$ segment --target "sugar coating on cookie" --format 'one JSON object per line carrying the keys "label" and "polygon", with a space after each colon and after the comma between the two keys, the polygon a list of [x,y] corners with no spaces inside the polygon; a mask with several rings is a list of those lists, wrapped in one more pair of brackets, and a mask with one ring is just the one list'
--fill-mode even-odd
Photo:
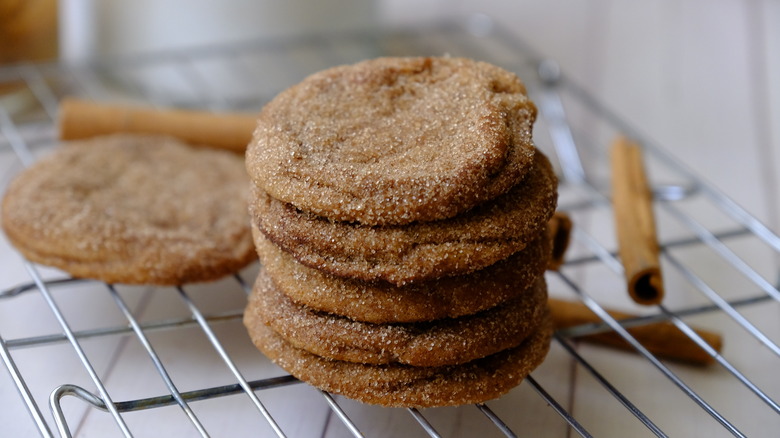
{"label": "sugar coating on cookie", "polygon": [[254,186],[250,207],[252,219],[268,238],[305,265],[339,276],[371,281],[381,280],[400,285],[448,276],[467,274],[489,266],[523,249],[543,232],[557,205],[557,180],[549,160],[542,152],[537,152],[525,178],[507,193],[453,218],[430,222],[417,222],[403,226],[367,226],[360,224],[332,221],[296,208],[273,198]]}
{"label": "sugar coating on cookie", "polygon": [[10,241],[29,260],[61,269],[77,277],[92,278],[112,283],[171,285],[212,280],[237,271],[256,259],[247,212],[249,179],[246,175],[241,156],[229,152],[190,146],[169,137],[119,134],[64,144],[22,172],[9,186],[2,203],[2,226]]}
{"label": "sugar coating on cookie", "polygon": [[538,279],[518,296],[493,308],[471,315],[425,322],[396,324],[374,324],[351,320],[342,316],[318,312],[293,302],[279,290],[265,271],[260,270],[246,312],[257,312],[261,320],[292,345],[325,358],[359,363],[374,364],[400,363],[414,366],[427,367],[462,364],[519,345],[540,323],[546,311],[547,291],[544,276]]}
{"label": "sugar coating on cookie", "polygon": [[401,287],[380,281],[370,282],[347,278],[336,277],[297,262],[292,256],[268,240],[253,224],[253,233],[257,250],[263,267],[274,280],[277,287],[294,301],[315,310],[344,316],[353,320],[378,324],[415,322],[457,317],[476,313],[497,305],[520,294],[540,276],[544,274],[551,252],[551,240],[544,234],[515,254],[488,267],[470,274],[411,283]]}
{"label": "sugar coating on cookie", "polygon": [[247,170],[254,183],[275,198],[301,209],[334,220],[374,225],[403,224],[449,218],[503,193],[521,180],[531,165],[535,151],[530,137],[537,110],[526,95],[525,86],[516,75],[491,64],[461,58],[440,57],[436,58],[379,58],[325,70],[314,74],[281,93],[263,108],[246,155]]}
{"label": "sugar coating on cookie", "polygon": [[519,346],[463,364],[438,367],[417,367],[400,364],[374,365],[326,359],[293,346],[260,321],[255,312],[247,312],[243,319],[253,343],[271,360],[297,378],[324,390],[345,396],[366,403],[392,407],[412,407],[423,408],[481,403],[502,396],[516,386],[541,364],[549,350],[552,333],[552,326],[548,315],[534,332]]}

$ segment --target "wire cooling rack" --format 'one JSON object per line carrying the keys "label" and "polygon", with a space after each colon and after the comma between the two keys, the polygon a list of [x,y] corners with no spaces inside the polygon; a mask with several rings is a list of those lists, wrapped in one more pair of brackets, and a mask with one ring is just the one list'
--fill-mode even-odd
{"label": "wire cooling rack", "polygon": [[[102,60],[88,65],[26,64],[0,69],[0,82],[18,83],[19,91],[0,108],[0,182],[4,188],[12,177],[55,144],[55,124],[59,98],[69,95],[105,100],[218,110],[256,111],[280,90],[325,67],[382,55],[455,55],[487,60],[520,74],[541,111],[535,130],[536,144],[554,160],[561,179],[560,205],[574,220],[573,242],[561,271],[547,273],[551,296],[580,300],[604,321],[556,332],[548,359],[520,386],[502,398],[482,405],[421,410],[381,408],[365,405],[319,391],[295,380],[273,365],[252,346],[241,324],[241,315],[257,266],[215,283],[169,288],[130,287],[69,278],[59,271],[25,262],[5,240],[0,240],[3,269],[0,284],[0,356],[7,371],[0,379],[0,428],[3,436],[466,436],[767,436],[780,429],[780,380],[776,376],[780,360],[777,276],[780,239],[747,212],[669,156],[666,152],[562,76],[555,65],[480,17],[422,28],[244,43],[129,58]],[[654,190],[667,294],[664,305],[637,308],[625,297],[621,265],[616,257],[605,148],[618,132],[641,140]],[[630,336],[624,327],[668,320],[706,349],[692,326],[720,331],[726,341],[722,356],[710,349],[716,364],[702,368],[658,359]],[[616,331],[632,345],[635,352],[620,352],[578,342],[576,336],[601,331]],[[603,311],[610,307],[637,312],[642,317],[620,323]]]}

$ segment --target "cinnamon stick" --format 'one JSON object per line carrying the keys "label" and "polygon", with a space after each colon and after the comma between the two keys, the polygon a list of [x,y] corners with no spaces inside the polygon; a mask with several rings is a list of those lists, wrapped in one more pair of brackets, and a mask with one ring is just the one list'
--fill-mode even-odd
{"label": "cinnamon stick", "polygon": [[[708,365],[714,362],[714,358],[674,325],[669,322],[659,322],[627,328],[628,332],[649,351],[659,357],[691,364],[702,365]],[[602,323],[601,319],[582,303],[550,298],[549,303],[555,328],[559,329],[572,327],[584,324]],[[600,333],[585,335],[578,339],[585,341],[632,351],[633,347],[614,331]],[[716,351],[720,353],[722,346],[722,339],[720,334],[700,329],[693,330]],[[619,321],[636,317],[630,314],[613,310],[606,310],[612,317]]]}
{"label": "cinnamon stick", "polygon": [[652,194],[646,176],[640,147],[622,135],[616,139],[612,146],[611,161],[614,215],[619,247],[619,254],[624,267],[629,294],[635,302],[646,305],[657,304],[662,301],[664,291],[659,258],[660,247],[657,240],[654,216],[652,208]]}
{"label": "cinnamon stick", "polygon": [[552,243],[551,257],[548,263],[547,269],[552,270],[558,270],[563,263],[565,254],[570,242],[570,236],[573,223],[569,216],[565,213],[556,210],[553,216],[548,222],[548,234]]}
{"label": "cinnamon stick", "polygon": [[251,114],[229,113],[220,114],[203,111],[176,109],[158,109],[141,107],[114,105],[71,98],[67,98],[61,101],[59,109],[59,135],[61,140],[73,140],[121,132],[169,135],[189,143],[209,146],[230,150],[242,154],[250,140],[256,124],[256,116]]}

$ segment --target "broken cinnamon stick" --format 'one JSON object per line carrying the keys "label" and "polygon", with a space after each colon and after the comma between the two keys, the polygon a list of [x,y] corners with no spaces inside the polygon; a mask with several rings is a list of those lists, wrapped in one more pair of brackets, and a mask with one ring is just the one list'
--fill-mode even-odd
{"label": "broken cinnamon stick", "polygon": [[59,135],[61,140],[73,140],[121,132],[169,135],[189,143],[230,150],[242,154],[250,140],[256,124],[256,115],[235,113],[214,113],[210,112],[178,109],[158,109],[141,107],[114,105],[71,98],[61,100],[59,111]]}
{"label": "broken cinnamon stick", "polygon": [[[659,322],[638,326],[630,327],[626,329],[637,341],[653,354],[659,357],[691,364],[706,365],[713,363],[715,359],[673,324],[669,322]],[[555,328],[560,329],[586,324],[602,323],[601,319],[582,303],[550,298],[549,303]],[[590,334],[577,338],[586,341],[632,351],[633,347],[614,331],[600,333]],[[719,334],[700,329],[693,330],[716,351],[720,353],[722,346],[722,339]],[[606,310],[610,315],[618,321],[634,318],[635,315],[613,310]]]}
{"label": "broken cinnamon stick", "polygon": [[655,222],[652,207],[652,194],[646,176],[640,146],[620,135],[613,143],[611,153],[611,164],[615,226],[617,231],[620,258],[624,267],[629,294],[635,302],[646,305],[657,304],[662,301],[664,291],[659,258],[660,250],[656,234]]}

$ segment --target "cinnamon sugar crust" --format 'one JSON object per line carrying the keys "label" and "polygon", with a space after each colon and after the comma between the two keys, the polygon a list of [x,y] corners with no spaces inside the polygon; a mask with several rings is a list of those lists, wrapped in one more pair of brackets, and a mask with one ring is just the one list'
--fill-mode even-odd
{"label": "cinnamon sugar crust", "polygon": [[535,152],[531,137],[536,108],[526,95],[525,86],[516,75],[493,65],[461,58],[439,57],[435,58],[379,58],[329,69],[311,75],[298,84],[282,92],[263,108],[246,155],[247,170],[254,183],[271,196],[298,208],[332,220],[374,225],[398,225],[451,218],[503,193],[520,181],[529,169]]}
{"label": "cinnamon sugar crust", "polygon": [[476,314],[427,322],[399,324],[374,324],[355,321],[336,315],[321,312],[296,304],[280,291],[265,271],[260,271],[246,312],[258,312],[260,319],[279,335],[292,345],[322,357],[351,362],[371,364],[401,363],[414,366],[428,367],[461,364],[519,345],[539,324],[545,313],[547,294],[545,279],[541,277],[518,296],[500,305]]}
{"label": "cinnamon sugar crust", "polygon": [[317,387],[367,403],[404,407],[434,407],[484,402],[507,393],[544,360],[552,335],[544,274],[552,251],[547,225],[557,205],[557,180],[548,158],[534,148],[530,134],[537,112],[518,77],[496,66],[460,58],[436,58],[380,58],[318,72],[281,93],[262,109],[246,155],[246,168],[252,182],[249,209],[256,248],[263,264],[243,317],[252,341],[266,356],[294,376]]}
{"label": "cinnamon sugar crust", "polygon": [[393,407],[410,407],[423,408],[481,403],[500,397],[522,382],[528,374],[539,366],[547,355],[552,335],[552,327],[548,315],[531,336],[519,346],[463,364],[438,367],[416,367],[400,364],[372,365],[327,359],[294,347],[261,322],[255,312],[246,312],[244,321],[253,342],[272,361],[295,377],[321,389],[367,403]]}
{"label": "cinnamon sugar crust", "polygon": [[412,283],[399,287],[383,281],[369,282],[353,279],[336,277],[297,262],[293,257],[268,240],[253,226],[256,247],[263,267],[273,279],[277,287],[294,301],[315,310],[344,316],[353,320],[378,324],[415,322],[457,317],[476,313],[502,303],[522,293],[542,275],[548,263],[551,251],[550,239],[543,235],[517,253],[488,267],[470,274]]}
{"label": "cinnamon sugar crust", "polygon": [[473,272],[491,265],[523,249],[543,232],[557,205],[557,180],[549,161],[541,152],[537,152],[526,178],[507,193],[454,218],[432,222],[417,222],[403,226],[367,226],[359,224],[332,221],[301,210],[273,198],[254,186],[250,206],[252,219],[267,238],[289,253],[301,263],[337,276],[355,278],[367,281],[383,280],[398,285]]}
{"label": "cinnamon sugar crust", "polygon": [[111,283],[172,285],[216,279],[240,269],[256,259],[247,212],[249,179],[246,175],[241,156],[228,152],[190,146],[168,137],[120,134],[64,144],[24,171],[11,183],[2,202],[2,226],[11,243],[29,260],[61,269],[76,277],[92,278]]}

